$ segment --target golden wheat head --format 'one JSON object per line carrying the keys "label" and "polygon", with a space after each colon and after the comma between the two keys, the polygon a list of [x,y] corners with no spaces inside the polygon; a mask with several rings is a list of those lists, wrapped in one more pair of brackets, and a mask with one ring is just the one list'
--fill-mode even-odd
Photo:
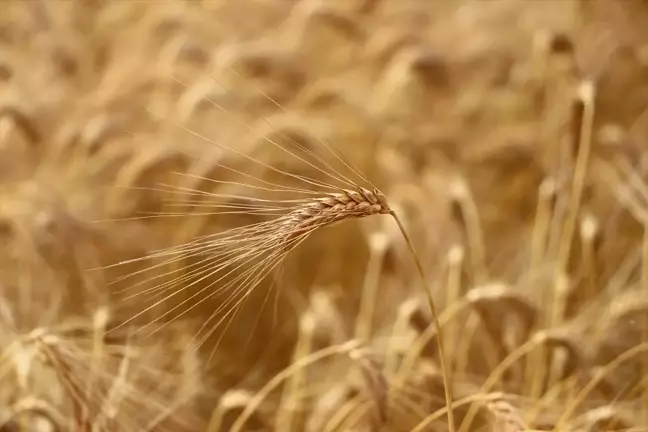
{"label": "golden wheat head", "polygon": [[356,219],[382,214],[390,214],[391,210],[383,193],[376,189],[370,190],[358,186],[358,190],[344,190],[339,193],[333,193],[321,198],[315,198],[288,214],[288,227],[295,232],[302,232],[310,229],[333,225],[347,220]]}

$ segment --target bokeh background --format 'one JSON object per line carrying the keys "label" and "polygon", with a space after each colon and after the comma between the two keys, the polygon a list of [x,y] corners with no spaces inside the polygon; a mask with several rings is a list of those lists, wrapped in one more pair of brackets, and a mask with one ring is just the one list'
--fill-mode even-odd
{"label": "bokeh background", "polygon": [[[211,279],[190,286],[181,276],[187,260],[160,266],[160,258],[140,259],[156,251],[258,221],[254,215],[216,215],[203,205],[226,196],[268,196],[240,184],[256,179],[291,182],[269,168],[330,181],[326,174],[269,144],[297,141],[324,158],[332,158],[322,141],[333,145],[386,195],[406,224],[443,314],[445,351],[451,366],[456,419],[462,430],[641,431],[648,427],[648,271],[646,134],[648,130],[648,3],[641,0],[49,0],[3,0],[0,11],[0,431],[448,431],[435,332],[410,252],[393,221],[385,216],[353,221],[315,233],[233,309],[228,295],[190,297]],[[177,294],[155,308],[157,287]],[[218,327],[208,320],[230,311]],[[251,175],[243,178],[226,166]]]}

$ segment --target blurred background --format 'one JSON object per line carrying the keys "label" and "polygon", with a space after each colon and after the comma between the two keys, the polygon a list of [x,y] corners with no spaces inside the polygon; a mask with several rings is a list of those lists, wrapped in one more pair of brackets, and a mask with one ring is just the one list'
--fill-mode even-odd
{"label": "blurred background", "polygon": [[[218,202],[245,208],[246,199],[272,199],[263,182],[321,191],[299,180],[307,176],[329,184],[334,168],[351,176],[353,166],[382,191],[407,226],[441,312],[445,354],[451,375],[456,431],[639,431],[648,429],[648,167],[645,148],[648,129],[648,3],[642,0],[137,0],[3,0],[0,11],[0,431],[450,431],[435,329],[410,250],[393,220],[381,215],[318,230],[285,258],[284,264],[233,291],[201,265],[213,252],[200,240],[268,219],[252,212],[220,215],[211,205]],[[313,163],[280,150],[296,141],[311,153]],[[346,156],[348,167],[330,151],[329,143]]]}

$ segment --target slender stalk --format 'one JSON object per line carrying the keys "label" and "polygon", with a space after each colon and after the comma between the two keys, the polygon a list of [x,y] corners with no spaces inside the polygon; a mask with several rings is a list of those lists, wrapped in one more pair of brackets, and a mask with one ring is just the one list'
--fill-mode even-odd
{"label": "slender stalk", "polygon": [[[648,295],[648,224],[644,223],[644,228],[642,258],[643,258],[642,263],[641,283],[644,291],[644,295]],[[644,314],[642,318],[643,328],[643,336],[644,338],[643,343],[648,343],[648,322]],[[644,356],[642,367],[643,376],[648,376],[648,356]],[[648,406],[648,388],[643,387],[642,398],[644,401],[644,406]],[[644,411],[643,416],[644,416],[644,420],[648,425],[648,412]]]}
{"label": "slender stalk", "polygon": [[447,410],[449,432],[456,432],[455,426],[453,410],[451,409],[453,400],[451,388],[451,380],[449,375],[450,371],[447,367],[442,338],[442,331],[437,310],[426,275],[421,262],[410,238],[402,222],[394,211],[390,211],[390,215],[394,218],[405,240],[415,262],[422,283],[424,288],[437,332],[436,338],[440,357],[440,362],[442,373]]}

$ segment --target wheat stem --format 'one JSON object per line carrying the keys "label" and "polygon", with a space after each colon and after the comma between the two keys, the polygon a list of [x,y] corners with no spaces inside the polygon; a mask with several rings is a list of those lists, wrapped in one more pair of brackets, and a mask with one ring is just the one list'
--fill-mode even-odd
{"label": "wheat stem", "polygon": [[[446,360],[443,348],[442,331],[437,310],[426,275],[421,262],[410,238],[404,226],[396,213],[392,210],[390,214],[395,220],[413,258],[426,294],[434,323],[437,330],[437,342],[438,346],[444,387],[445,401],[447,406],[451,407],[452,401],[451,380],[449,376],[449,370],[446,365]],[[455,426],[453,410],[449,408],[447,412],[449,432],[456,432]]]}

